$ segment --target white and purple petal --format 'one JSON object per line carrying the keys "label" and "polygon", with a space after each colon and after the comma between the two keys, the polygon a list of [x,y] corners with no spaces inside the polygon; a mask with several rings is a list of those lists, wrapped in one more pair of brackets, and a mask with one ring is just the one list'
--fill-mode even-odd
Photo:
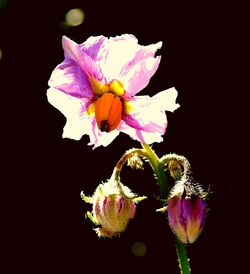
{"label": "white and purple petal", "polygon": [[159,43],[149,45],[147,46],[140,46],[139,44],[139,49],[135,54],[132,60],[127,63],[123,68],[121,72],[121,75],[126,74],[133,66],[142,61],[148,58],[156,56],[155,55],[156,51],[162,47],[162,42],[157,42]]}
{"label": "white and purple petal", "polygon": [[48,83],[49,86],[57,89],[69,95],[79,98],[85,98],[83,97],[92,98],[93,96],[93,92],[88,79],[84,73],[83,72],[81,68],[76,62],[71,59],[67,58],[60,64],[54,69]]}
{"label": "white and purple petal", "polygon": [[129,102],[127,103],[128,113],[123,115],[123,120],[126,124],[135,129],[140,131],[144,131],[150,133],[156,133],[162,135],[164,134],[167,126],[167,118],[165,112],[166,110],[173,111],[179,107],[179,104],[176,104],[177,91],[173,88],[160,92],[151,98],[148,96],[138,96],[131,98]]}
{"label": "white and purple petal", "polygon": [[120,79],[124,85],[125,89],[129,95],[134,95],[145,87],[148,83],[150,79],[157,69],[160,61],[160,57],[154,58],[155,53],[162,45],[162,41],[148,46],[142,46],[138,44],[138,40],[133,35],[125,34],[120,36],[112,37],[108,39],[103,36],[91,37],[84,43],[80,46],[93,60],[105,77],[106,81],[109,82],[115,79]]}
{"label": "white and purple petal", "polygon": [[102,132],[98,127],[96,121],[97,120],[93,117],[92,121],[91,119],[91,124],[89,132],[90,141],[88,144],[89,146],[93,145],[93,149],[102,145],[102,146],[106,147],[107,146],[119,135],[120,131],[117,129],[114,130],[110,132]]}
{"label": "white and purple petal", "polygon": [[133,35],[126,34],[114,37],[111,37],[104,42],[102,49],[102,59],[100,53],[97,63],[105,77],[108,83],[109,82],[115,79],[119,79],[122,71],[125,66],[133,59],[140,46],[138,45],[137,40]]}
{"label": "white and purple petal", "polygon": [[89,55],[96,64],[97,64],[97,62],[106,57],[107,53],[108,53],[107,48],[105,46],[107,39],[107,38],[101,35],[99,36],[92,36],[87,39],[84,43],[80,44],[80,49],[82,50]]}
{"label": "white and purple petal", "polygon": [[104,77],[99,67],[98,66],[87,53],[83,50],[81,46],[65,36],[63,36],[62,43],[66,60],[69,59],[74,61],[80,67],[87,78],[93,77],[95,79],[100,81],[104,81]]}
{"label": "white and purple petal", "polygon": [[173,87],[166,90],[160,92],[153,96],[152,99],[154,101],[153,104],[156,104],[160,110],[161,109],[167,111],[173,112],[181,106],[177,103],[176,104],[176,99],[178,95],[178,94],[177,90]]}
{"label": "white and purple petal", "polygon": [[47,92],[47,97],[49,102],[63,114],[66,118],[66,123],[64,127],[63,134],[63,138],[68,138],[78,140],[85,134],[90,134],[90,125],[91,123],[90,118],[84,115],[84,112],[91,103],[91,101],[87,98],[81,99],[71,96],[53,88],[49,88]]}
{"label": "white and purple petal", "polygon": [[156,142],[158,143],[163,141],[161,134],[152,132],[147,132],[142,130],[136,129],[128,125],[123,121],[122,120],[119,126],[118,125],[118,130],[128,135],[134,140],[136,140],[143,143],[150,144]]}
{"label": "white and purple petal", "polygon": [[145,59],[143,59],[137,63],[136,63],[120,77],[121,81],[123,84],[126,91],[126,95],[128,96],[132,96],[136,94],[147,86],[151,78],[155,73],[158,68],[161,59],[160,55],[155,58],[153,57],[149,57]]}

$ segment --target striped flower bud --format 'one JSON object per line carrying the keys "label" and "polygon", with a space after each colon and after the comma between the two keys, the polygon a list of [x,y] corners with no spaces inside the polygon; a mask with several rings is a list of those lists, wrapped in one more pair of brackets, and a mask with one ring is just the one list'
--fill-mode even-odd
{"label": "striped flower bud", "polygon": [[121,232],[126,231],[125,230],[130,219],[133,219],[136,211],[136,206],[133,200],[123,197],[125,196],[114,194],[110,194],[112,195],[106,196],[101,195],[97,198],[93,205],[93,215],[96,220],[100,226],[97,230],[99,236],[106,237],[111,237]]}
{"label": "striped flower bud", "polygon": [[199,186],[191,184],[190,182],[179,181],[174,187],[171,193],[169,198],[167,207],[169,224],[173,232],[179,239],[179,240],[185,244],[192,243],[197,239],[203,229],[206,213],[205,193],[204,193]]}
{"label": "striped flower bud", "polygon": [[130,189],[119,182],[115,180],[111,179],[104,184],[100,184],[97,188],[92,198],[86,197],[82,192],[81,196],[84,201],[88,202],[93,204],[92,209],[92,214],[88,212],[87,217],[91,219],[91,222],[95,224],[95,229],[99,237],[106,237],[110,238],[119,234],[125,231],[128,224],[129,220],[134,218],[135,213],[136,209],[136,203],[146,198],[147,197],[136,197],[136,195],[132,193]]}

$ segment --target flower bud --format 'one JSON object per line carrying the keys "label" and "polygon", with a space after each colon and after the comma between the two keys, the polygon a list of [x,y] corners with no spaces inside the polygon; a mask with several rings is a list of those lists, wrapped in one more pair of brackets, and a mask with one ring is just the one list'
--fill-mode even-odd
{"label": "flower bud", "polygon": [[168,169],[171,176],[172,177],[176,180],[178,180],[181,176],[182,172],[183,174],[183,170],[182,166],[178,160],[174,159],[173,159],[168,162]]}
{"label": "flower bud", "polygon": [[136,197],[136,195],[131,192],[129,188],[123,185],[119,182],[115,180],[111,179],[106,183],[99,185],[94,194],[92,198],[86,197],[82,194],[81,194],[83,201],[89,202],[93,204],[92,211],[92,215],[87,217],[90,217],[92,222],[94,222],[96,226],[95,230],[100,237],[112,237],[118,235],[122,232],[124,232],[128,224],[129,220],[134,218],[135,213],[136,209],[136,203],[146,198],[147,197]]}
{"label": "flower bud", "polygon": [[143,162],[140,155],[136,153],[133,153],[127,160],[128,166],[132,167],[130,168],[139,169],[144,169],[143,164]]}
{"label": "flower bud", "polygon": [[93,205],[93,215],[96,220],[101,226],[97,228],[99,236],[106,237],[111,237],[116,234],[123,232],[125,230],[130,219],[134,218],[136,206],[132,199],[128,199],[120,195],[112,194],[108,196],[99,196]]}
{"label": "flower bud", "polygon": [[174,234],[178,237],[180,241],[186,244],[193,243],[197,239],[201,232],[203,228],[206,214],[206,204],[204,200],[205,195],[199,187],[188,182],[184,182],[180,181],[175,185],[168,201],[167,209],[168,211],[168,218],[169,224]]}

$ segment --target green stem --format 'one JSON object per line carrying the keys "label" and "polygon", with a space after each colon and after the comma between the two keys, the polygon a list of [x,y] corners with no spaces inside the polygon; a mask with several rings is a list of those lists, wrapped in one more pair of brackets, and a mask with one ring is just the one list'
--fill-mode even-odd
{"label": "green stem", "polygon": [[[168,197],[169,189],[168,187],[166,175],[164,167],[166,162],[174,156],[174,159],[178,158],[178,160],[183,160],[182,157],[179,159],[178,155],[173,155],[172,154],[170,158],[166,157],[160,160],[156,154],[151,148],[149,145],[142,143],[141,144],[144,149],[144,153],[147,158],[149,161],[153,170],[154,170],[158,183],[160,187],[163,198],[167,198]],[[190,268],[189,261],[186,250],[185,245],[176,238],[176,249],[178,257],[179,266],[181,273],[182,274],[191,274],[191,270]],[[184,169],[186,168],[185,166]]]}
{"label": "green stem", "polygon": [[[167,199],[169,192],[169,188],[167,183],[167,179],[165,171],[165,165],[171,160],[176,160],[182,163],[185,172],[189,171],[189,164],[186,159],[182,156],[174,155],[176,154],[168,155],[164,156],[163,158],[159,159],[155,152],[154,152],[150,146],[144,143],[141,143],[143,149],[133,149],[129,150],[121,157],[116,166],[113,173],[114,178],[119,181],[120,176],[120,172],[124,163],[130,159],[134,154],[137,154],[147,158],[154,172],[161,191],[162,197],[165,199]],[[176,247],[181,274],[190,274],[191,272],[189,264],[189,261],[186,250],[185,245],[176,238]]]}
{"label": "green stem", "polygon": [[178,259],[179,265],[180,271],[181,269],[181,274],[191,274],[191,268],[190,270],[189,260],[187,255],[187,251],[186,250],[185,245],[176,238],[176,248]]}
{"label": "green stem", "polygon": [[141,143],[142,147],[143,147],[145,156],[146,156],[149,161],[151,166],[155,173],[158,183],[160,187],[161,192],[163,199],[166,199],[168,195],[169,191],[168,185],[167,183],[167,179],[165,171],[164,164],[160,162],[160,160],[156,154],[149,145],[145,144],[146,143]]}

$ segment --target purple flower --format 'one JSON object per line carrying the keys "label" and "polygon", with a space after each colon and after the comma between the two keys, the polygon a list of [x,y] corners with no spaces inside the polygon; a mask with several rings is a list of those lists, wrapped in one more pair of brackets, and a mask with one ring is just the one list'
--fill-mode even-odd
{"label": "purple flower", "polygon": [[65,57],[64,61],[55,68],[48,83],[50,87],[47,92],[48,101],[65,115],[67,121],[63,133],[63,137],[79,140],[85,134],[89,135],[90,139],[89,145],[94,145],[94,148],[101,145],[106,146],[113,141],[120,132],[124,132],[134,139],[144,143],[150,144],[154,142],[161,142],[167,126],[167,121],[165,111],[173,111],[179,107],[175,102],[178,92],[173,88],[160,92],[151,98],[147,96],[134,96],[140,91],[145,88],[158,68],[161,56],[154,57],[156,50],[161,48],[162,42],[146,46],[139,45],[136,38],[132,35],[124,34],[124,35],[108,38],[101,36],[91,37],[82,44],[78,44],[64,36],[62,42]]}
{"label": "purple flower", "polygon": [[169,199],[167,207],[169,224],[172,230],[179,240],[186,244],[194,242],[198,237],[203,229],[206,213],[206,204],[203,198],[196,191],[196,193],[185,184],[179,185],[177,183],[177,188],[181,191],[178,193],[176,193],[176,189],[172,194]]}

